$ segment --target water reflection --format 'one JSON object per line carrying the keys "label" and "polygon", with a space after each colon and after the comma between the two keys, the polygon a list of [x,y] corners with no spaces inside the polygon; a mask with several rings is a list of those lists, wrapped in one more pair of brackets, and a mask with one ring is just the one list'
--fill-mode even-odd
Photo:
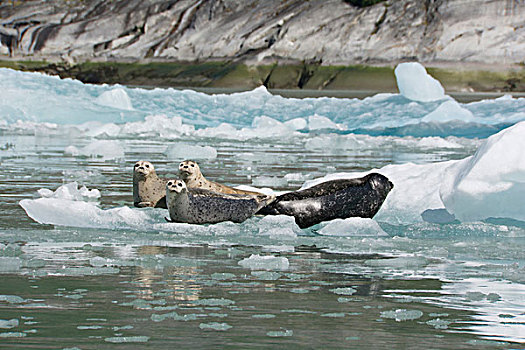
{"label": "water reflection", "polygon": [[[432,348],[438,340],[441,348],[466,348],[480,345],[476,336],[513,342],[522,342],[523,313],[522,304],[523,286],[489,279],[444,280],[429,273],[429,265],[442,265],[448,263],[403,261],[384,254],[348,254],[332,253],[312,245],[297,246],[294,250],[271,254],[285,258],[291,263],[287,270],[253,270],[241,267],[238,263],[254,254],[266,254],[258,248],[251,246],[172,246],[107,244],[96,246],[81,243],[61,245],[40,244],[3,246],[2,255],[4,270],[8,259],[20,259],[19,267],[1,271],[4,282],[0,287],[0,305],[4,320],[0,324],[5,344],[28,346],[38,340],[43,347],[57,345],[57,339],[51,334],[65,334],[59,342],[64,344],[96,346],[111,338],[121,337],[120,341],[148,341],[140,346],[167,348],[174,345],[206,347],[216,343],[224,345],[249,333],[251,338],[239,342],[240,347],[253,343],[272,344],[277,336],[281,345],[342,347],[356,345],[373,347],[386,346],[405,347],[415,343]],[[180,330],[173,344],[164,343],[165,335],[175,328]],[[489,342],[486,346],[497,347],[499,343]]]}

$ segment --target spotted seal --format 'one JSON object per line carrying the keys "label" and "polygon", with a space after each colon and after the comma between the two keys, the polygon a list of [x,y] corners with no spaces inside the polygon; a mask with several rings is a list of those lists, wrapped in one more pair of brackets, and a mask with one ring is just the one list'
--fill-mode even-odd
{"label": "spotted seal", "polygon": [[322,222],[339,218],[360,217],[371,218],[377,213],[393,186],[387,177],[377,173],[371,173],[361,178],[351,179],[343,179],[328,181],[306,189],[287,193],[276,197],[274,201],[260,210],[257,214],[264,215],[285,215],[294,216],[295,220],[299,227],[306,228]]}
{"label": "spotted seal", "polygon": [[237,194],[257,196],[263,199],[269,198],[272,196],[268,196],[259,192],[249,191],[234,188],[215,182],[207,180],[203,175],[198,164],[194,161],[186,160],[179,164],[179,175],[188,188],[199,188],[227,194]]}
{"label": "spotted seal", "polygon": [[267,200],[261,200],[256,196],[237,194],[225,194],[199,188],[188,188],[183,180],[169,180],[166,184],[166,201],[169,211],[170,219],[166,218],[167,221],[195,224],[201,224],[216,223],[226,221],[230,221],[238,223],[242,222],[252,216],[261,208],[267,204]]}
{"label": "spotted seal", "polygon": [[152,164],[147,161],[139,161],[134,164],[133,179],[133,191],[134,207],[148,207],[167,208],[166,204],[165,195],[166,193],[165,188],[167,180],[162,179],[158,177]]}

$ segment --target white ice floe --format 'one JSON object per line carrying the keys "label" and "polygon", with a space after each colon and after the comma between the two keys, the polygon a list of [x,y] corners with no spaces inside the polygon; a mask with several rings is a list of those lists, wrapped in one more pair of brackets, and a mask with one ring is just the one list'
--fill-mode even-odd
{"label": "white ice floe", "polygon": [[121,145],[117,141],[103,140],[97,140],[92,142],[84,147],[80,148],[73,146],[68,146],[64,151],[65,155],[87,157],[100,158],[103,160],[119,159],[124,157],[124,151]]}
{"label": "white ice floe", "polygon": [[338,130],[342,130],[346,129],[342,126],[335,123],[328,118],[326,117],[315,114],[316,115],[310,116],[308,118],[308,126],[309,130],[319,130],[328,129]]}
{"label": "white ice floe", "polygon": [[85,186],[78,188],[78,182],[72,182],[61,186],[54,191],[47,189],[43,188],[37,191],[39,195],[44,198],[56,198],[60,199],[80,201],[84,200],[97,199],[101,196],[99,189],[89,189]]}
{"label": "white ice floe", "polygon": [[289,266],[289,262],[286,257],[266,256],[261,256],[257,254],[252,254],[251,256],[242,260],[237,263],[244,268],[248,268],[252,270],[288,270]]}
{"label": "white ice floe", "polygon": [[194,126],[185,124],[180,116],[169,117],[163,114],[157,115],[149,115],[145,117],[144,121],[129,122],[122,125],[119,135],[122,136],[132,136],[136,137],[139,136],[148,137],[152,136],[169,137],[177,137],[186,134],[191,134],[194,130]]}
{"label": "white ice floe", "polygon": [[405,97],[411,100],[422,102],[436,101],[445,98],[445,91],[440,82],[435,79],[427,73],[425,68],[420,64],[416,62],[411,62],[409,63],[400,63],[395,69],[395,75],[400,93]]}
{"label": "white ice floe", "polygon": [[119,87],[116,87],[111,90],[105,91],[95,99],[95,102],[100,105],[124,110],[133,110],[132,102],[128,95],[124,89]]}
{"label": "white ice floe", "polygon": [[272,238],[279,239],[294,238],[301,233],[301,229],[297,225],[294,218],[290,216],[280,215],[275,216],[267,216],[262,218],[257,224],[259,235],[264,235],[269,236]]}
{"label": "white ice floe", "polygon": [[387,235],[374,219],[354,217],[353,218],[341,219],[337,219],[321,224],[321,229],[317,232],[322,235],[333,236],[387,236]]}
{"label": "white ice floe", "polygon": [[217,157],[217,150],[210,146],[201,146],[192,144],[184,143],[175,143],[169,145],[165,152],[169,160],[180,161],[187,159],[213,159]]}
{"label": "white ice floe", "polygon": [[418,319],[422,317],[423,316],[423,312],[419,310],[396,309],[396,310],[385,311],[381,312],[381,316],[382,318],[393,319],[398,322],[407,321]]}
{"label": "white ice floe", "polygon": [[456,216],[460,221],[471,221],[485,219],[490,217],[501,218],[510,218],[525,221],[524,199],[525,195],[525,122],[521,122],[490,137],[482,144],[474,155],[457,162],[447,170],[440,186],[440,195],[448,211]]}
{"label": "white ice floe", "polygon": [[455,120],[466,122],[471,122],[475,120],[473,113],[467,109],[462,107],[459,103],[454,100],[449,100],[444,102],[436,109],[422,118],[421,121],[424,122],[447,122]]}

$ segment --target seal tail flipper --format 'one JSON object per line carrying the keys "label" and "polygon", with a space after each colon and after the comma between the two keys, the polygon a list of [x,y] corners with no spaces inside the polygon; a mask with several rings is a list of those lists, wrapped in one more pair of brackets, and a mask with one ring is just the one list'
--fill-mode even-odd
{"label": "seal tail flipper", "polygon": [[165,216],[165,220],[170,223],[173,223],[174,221],[166,217]]}

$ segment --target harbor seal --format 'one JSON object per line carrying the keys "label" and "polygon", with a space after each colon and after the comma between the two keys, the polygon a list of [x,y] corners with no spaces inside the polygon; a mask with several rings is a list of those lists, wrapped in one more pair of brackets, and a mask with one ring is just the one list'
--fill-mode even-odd
{"label": "harbor seal", "polygon": [[257,196],[264,199],[272,197],[258,192],[242,190],[234,188],[215,182],[207,180],[203,175],[198,164],[194,161],[186,160],[179,164],[179,174],[181,178],[186,184],[187,188],[199,188],[227,194],[237,194]]}
{"label": "harbor seal", "polygon": [[225,194],[199,188],[188,188],[183,180],[169,180],[166,184],[166,201],[169,211],[170,219],[166,218],[167,221],[174,222],[196,224],[208,224],[229,221],[240,223],[252,216],[261,208],[267,204],[267,200],[260,200],[256,196],[237,194]]}
{"label": "harbor seal", "polygon": [[274,201],[255,214],[264,215],[285,215],[294,216],[296,222],[300,228],[306,228],[322,222],[339,218],[360,217],[371,218],[377,213],[393,186],[391,182],[383,175],[376,173],[371,173],[361,178],[351,179],[343,179],[328,181],[306,189],[287,193],[276,197]]}
{"label": "harbor seal", "polygon": [[152,164],[147,161],[139,161],[134,165],[133,178],[133,191],[134,207],[148,207],[167,208],[165,197],[166,192],[165,188],[167,180],[162,179],[158,177]]}

